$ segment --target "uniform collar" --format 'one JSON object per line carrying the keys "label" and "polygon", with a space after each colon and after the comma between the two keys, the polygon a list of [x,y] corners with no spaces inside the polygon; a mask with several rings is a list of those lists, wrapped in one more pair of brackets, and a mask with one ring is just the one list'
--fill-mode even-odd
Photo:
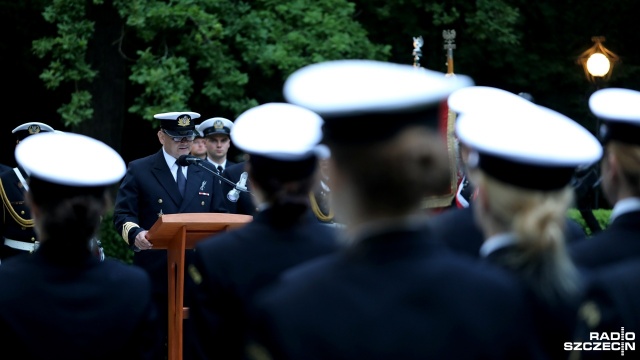
{"label": "uniform collar", "polygon": [[162,150],[164,158],[169,168],[169,169],[173,169],[173,167],[176,163],[177,159],[167,153],[163,146]]}
{"label": "uniform collar", "polygon": [[226,158],[224,162],[219,164],[215,162],[211,159],[208,157],[207,156],[207,160],[212,164],[217,167],[218,166],[222,166],[223,169],[226,169],[226,165],[227,161]]}
{"label": "uniform collar", "polygon": [[271,204],[268,202],[264,202],[262,203],[257,205],[256,207],[258,212],[262,212],[271,208]]}
{"label": "uniform collar", "polygon": [[610,223],[614,221],[618,217],[622,215],[630,212],[639,211],[640,209],[640,198],[634,197],[629,197],[631,198],[626,198],[618,201],[615,205],[611,213],[610,218]]}
{"label": "uniform collar", "polygon": [[350,235],[344,234],[348,238],[347,242],[354,244],[358,243],[365,239],[389,232],[402,231],[415,231],[424,227],[427,222],[425,215],[419,214],[421,215],[412,215],[398,219],[378,220],[364,224],[351,234]]}
{"label": "uniform collar", "polygon": [[492,253],[500,249],[516,243],[516,237],[511,233],[503,233],[492,236],[484,241],[480,249],[480,257],[488,257]]}

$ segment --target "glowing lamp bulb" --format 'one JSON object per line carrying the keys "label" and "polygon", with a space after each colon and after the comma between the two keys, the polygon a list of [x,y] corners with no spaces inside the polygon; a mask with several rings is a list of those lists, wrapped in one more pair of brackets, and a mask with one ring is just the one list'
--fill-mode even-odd
{"label": "glowing lamp bulb", "polygon": [[587,69],[590,74],[595,77],[602,77],[606,75],[609,71],[611,67],[610,61],[604,54],[600,53],[593,53],[588,59],[586,63]]}

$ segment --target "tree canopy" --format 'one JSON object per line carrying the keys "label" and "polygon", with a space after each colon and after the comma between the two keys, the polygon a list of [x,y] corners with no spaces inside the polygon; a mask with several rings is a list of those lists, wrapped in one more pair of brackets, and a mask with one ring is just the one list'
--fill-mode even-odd
{"label": "tree canopy", "polygon": [[[75,84],[68,101],[58,109],[67,127],[94,119],[93,99],[96,95],[86,88],[95,81],[99,71],[113,72],[98,57],[92,64],[87,61],[91,41],[102,39],[102,43],[95,45],[118,53],[127,70],[126,89],[131,103],[127,111],[151,122],[155,113],[193,109],[205,114],[233,117],[252,106],[269,101],[282,101],[279,89],[282,83],[291,72],[307,64],[330,59],[351,58],[387,59],[389,46],[371,43],[363,26],[353,19],[354,5],[345,0],[336,0],[317,2],[303,0],[287,2],[262,0],[247,2],[204,0],[200,1],[183,0],[167,2],[143,0],[125,0],[81,2],[73,0],[54,0],[45,7],[43,14],[46,21],[56,25],[57,33],[33,41],[34,54],[51,60],[41,77],[48,89],[57,89],[65,82]],[[116,9],[119,17],[110,19],[103,16],[107,7]],[[97,37],[98,31],[108,31],[112,38]],[[98,24],[112,20],[108,30]]]}
{"label": "tree canopy", "polygon": [[[25,121],[47,121],[57,116],[63,127],[96,137],[119,149],[124,142],[124,153],[138,151],[139,130],[157,126],[153,119],[154,113],[187,110],[199,112],[204,117],[223,116],[231,119],[250,107],[270,101],[282,101],[281,88],[286,77],[300,66],[325,60],[351,58],[377,59],[410,64],[412,60],[412,37],[424,37],[422,66],[439,71],[446,71],[442,31],[448,29],[456,30],[455,72],[471,76],[478,85],[496,86],[510,91],[531,93],[536,102],[566,114],[592,129],[594,124],[587,107],[587,99],[596,86],[587,82],[575,58],[591,45],[591,36],[606,36],[604,45],[622,57],[607,85],[640,89],[638,36],[635,16],[640,8],[640,3],[633,0],[603,1],[450,0],[432,1],[410,0],[288,0],[231,1],[227,0],[183,0],[161,1],[139,0],[46,0],[19,2],[4,0],[0,4],[6,37],[2,62],[6,71],[7,83],[27,82],[31,88],[39,87],[37,100],[51,105],[57,113],[52,114],[49,105],[27,111],[43,115],[43,119],[30,119],[6,125],[11,128]],[[29,94],[16,94],[12,101],[24,105]],[[23,78],[34,73],[39,77],[39,85]]]}

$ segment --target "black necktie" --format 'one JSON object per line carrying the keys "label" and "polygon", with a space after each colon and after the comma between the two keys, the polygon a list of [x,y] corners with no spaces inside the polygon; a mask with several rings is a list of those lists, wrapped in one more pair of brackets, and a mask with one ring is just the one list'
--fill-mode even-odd
{"label": "black necktie", "polygon": [[176,179],[179,191],[182,197],[184,197],[186,186],[186,178],[183,173],[182,170],[181,166],[178,165],[177,174]]}
{"label": "black necktie", "polygon": [[222,175],[223,169],[221,165],[218,165],[217,168],[219,174]]}

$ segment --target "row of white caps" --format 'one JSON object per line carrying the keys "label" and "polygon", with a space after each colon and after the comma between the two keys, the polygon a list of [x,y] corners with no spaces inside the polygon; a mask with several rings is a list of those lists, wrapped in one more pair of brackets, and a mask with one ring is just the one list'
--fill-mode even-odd
{"label": "row of white caps", "polygon": [[231,135],[234,145],[248,153],[274,157],[280,160],[290,159],[294,160],[318,152],[327,156],[327,147],[317,147],[322,138],[329,141],[346,141],[350,143],[370,142],[392,136],[394,132],[409,123],[417,121],[424,121],[437,111],[440,103],[455,90],[472,84],[471,78],[463,76],[448,78],[441,73],[411,66],[368,60],[338,60],[309,65],[296,71],[286,80],[283,91],[287,104],[281,103],[265,104],[249,110],[237,118]]}
{"label": "row of white caps", "polygon": [[201,117],[200,113],[186,111],[184,112],[170,112],[155,114],[153,118],[160,120],[160,127],[171,136],[176,136],[174,137],[197,135],[201,137],[218,134],[229,136],[234,123],[231,120],[221,117],[208,118],[196,126],[195,120]]}
{"label": "row of white caps", "polygon": [[[441,73],[411,66],[368,60],[337,60],[306,66],[293,73],[285,82],[284,93],[287,103],[268,103],[245,111],[233,122],[223,118],[209,119],[215,129],[228,128],[232,140],[237,147],[248,153],[295,161],[314,154],[324,134],[329,141],[351,139],[356,143],[382,140],[379,134],[391,134],[406,125],[420,123],[420,117],[433,115],[447,99],[451,109],[459,113],[456,126],[457,137],[478,153],[520,164],[555,168],[575,167],[596,161],[602,156],[602,148],[596,138],[576,122],[557,112],[534,104],[518,96],[499,89],[475,86],[470,78],[463,76],[446,77]],[[50,133],[27,138],[16,149],[16,160],[35,175],[51,181],[62,181],[69,185],[104,184],[122,178],[125,167],[120,156],[103,143],[80,135]],[[634,104],[640,97],[640,93],[621,89],[608,89],[595,92],[590,101],[591,110],[610,124],[617,122],[638,126],[640,114]],[[60,151],[78,156],[91,156],[84,164],[97,164],[95,169],[79,169],[74,165],[64,166]],[[195,129],[192,120],[201,115],[194,113],[178,122],[173,113],[166,113],[155,117],[175,122],[176,130]],[[104,166],[106,160],[112,166]]]}
{"label": "row of white caps", "polygon": [[496,88],[476,86],[455,91],[448,99],[449,107],[459,114],[456,124],[456,133],[460,141],[472,150],[469,161],[471,167],[478,167],[496,178],[521,187],[548,190],[564,187],[568,184],[576,168],[593,164],[601,158],[603,152],[601,143],[613,140],[640,145],[640,112],[635,104],[640,100],[640,92],[627,89],[612,88],[599,90],[590,97],[589,107],[593,114],[603,120],[600,140],[575,121],[555,111],[532,103],[512,93]]}
{"label": "row of white caps", "polygon": [[467,166],[471,168],[479,168],[490,175],[506,183],[525,188],[541,190],[550,190],[561,189],[569,184],[576,168],[596,162],[602,155],[602,148],[597,138],[575,121],[558,112],[535,104],[517,95],[500,89],[480,86],[466,88],[453,93],[448,100],[449,107],[458,114],[455,131],[459,141],[470,149]]}

